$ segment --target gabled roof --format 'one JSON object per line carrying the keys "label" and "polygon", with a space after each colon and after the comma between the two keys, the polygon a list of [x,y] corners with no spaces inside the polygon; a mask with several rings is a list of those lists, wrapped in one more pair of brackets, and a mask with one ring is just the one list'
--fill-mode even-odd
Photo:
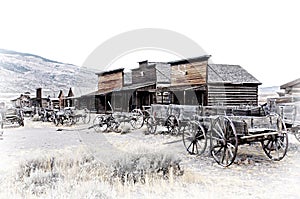
{"label": "gabled roof", "polygon": [[287,83],[283,85],[280,86],[280,89],[285,89],[289,87],[292,87],[298,84],[300,84],[300,78],[299,78],[295,80]]}
{"label": "gabled roof", "polygon": [[58,98],[64,97],[63,91],[61,89],[58,96]]}
{"label": "gabled roof", "polygon": [[70,88],[68,93],[67,97],[74,97],[74,92],[73,94],[72,88]]}
{"label": "gabled roof", "polygon": [[209,64],[208,67],[208,83],[222,83],[243,84],[247,83],[252,84],[256,84],[260,85],[261,83],[253,76],[247,71],[245,69],[238,65],[217,64]]}

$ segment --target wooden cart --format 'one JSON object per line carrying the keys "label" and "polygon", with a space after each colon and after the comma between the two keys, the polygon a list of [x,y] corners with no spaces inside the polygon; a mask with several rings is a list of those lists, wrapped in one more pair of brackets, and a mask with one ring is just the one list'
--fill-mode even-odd
{"label": "wooden cart", "polygon": [[282,118],[285,123],[287,128],[289,132],[293,134],[298,141],[300,142],[300,103],[295,102],[293,103],[285,103],[277,105],[276,110],[276,111]]}
{"label": "wooden cart", "polygon": [[[210,142],[210,153],[217,163],[225,167],[231,165],[234,161],[236,157],[239,145],[252,143],[253,142],[260,142],[262,145],[262,149],[269,158],[276,161],[283,159],[286,154],[288,146],[288,141],[287,130],[284,122],[280,116],[276,113],[272,114],[257,116],[236,116],[232,115],[228,116],[224,115],[208,116],[198,116],[197,120],[192,121],[193,127],[183,133],[183,142],[186,149],[190,154],[200,155],[205,151],[206,143],[208,138]],[[202,135],[206,134],[206,136]]]}

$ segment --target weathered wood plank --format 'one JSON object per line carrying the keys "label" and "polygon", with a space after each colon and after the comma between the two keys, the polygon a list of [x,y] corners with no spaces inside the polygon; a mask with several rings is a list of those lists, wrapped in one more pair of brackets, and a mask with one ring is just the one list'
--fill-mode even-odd
{"label": "weathered wood plank", "polygon": [[171,68],[171,84],[172,86],[195,85],[201,85],[206,84],[207,64],[207,60],[202,62],[184,64],[174,65]]}
{"label": "weathered wood plank", "polygon": [[123,86],[123,73],[124,72],[120,71],[115,73],[105,74],[99,75],[98,80],[98,92],[101,93],[110,92],[114,90],[115,89],[122,88]]}
{"label": "weathered wood plank", "polygon": [[156,82],[156,74],[155,65],[149,65],[147,66],[141,66],[140,68],[134,69],[132,71],[132,84],[136,84],[150,82]]}

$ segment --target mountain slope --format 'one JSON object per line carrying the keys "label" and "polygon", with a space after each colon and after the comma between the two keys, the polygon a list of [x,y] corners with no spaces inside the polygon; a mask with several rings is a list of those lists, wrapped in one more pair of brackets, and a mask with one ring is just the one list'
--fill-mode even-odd
{"label": "mountain slope", "polygon": [[41,88],[50,90],[52,93],[56,93],[58,95],[59,90],[63,90],[66,95],[68,90],[71,86],[75,90],[74,94],[77,96],[95,91],[97,84],[97,76],[95,75],[95,71],[87,68],[59,62],[47,59],[40,56],[26,53],[22,53],[13,51],[0,49],[0,100],[9,96],[15,96],[25,92],[35,93],[36,88],[42,87]]}

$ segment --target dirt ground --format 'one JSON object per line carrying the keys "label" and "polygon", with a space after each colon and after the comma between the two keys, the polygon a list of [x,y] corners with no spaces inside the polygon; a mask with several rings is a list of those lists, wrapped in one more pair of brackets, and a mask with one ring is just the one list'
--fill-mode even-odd
{"label": "dirt ground", "polygon": [[[152,135],[144,135],[145,129],[133,130],[123,134],[117,133],[97,133],[92,129],[87,129],[89,125],[78,125],[71,127],[56,127],[50,123],[34,122],[27,119],[24,127],[6,127],[3,134],[0,138],[0,184],[4,184],[7,180],[7,176],[11,176],[16,170],[21,161],[25,159],[42,156],[53,153],[55,151],[66,151],[71,154],[82,148],[95,156],[102,163],[107,158],[117,158],[126,153],[134,153],[143,151],[146,153],[163,153],[170,154],[181,160],[180,166],[184,171],[183,176],[177,178],[175,182],[166,182],[165,186],[155,187],[137,186],[124,193],[117,193],[110,197],[130,198],[134,197],[179,198],[185,197],[196,198],[202,197],[209,198],[299,198],[300,192],[299,188],[300,182],[300,143],[295,139],[293,135],[289,134],[289,147],[286,157],[281,161],[276,162],[269,160],[263,151],[259,143],[239,146],[237,157],[234,164],[227,168],[220,167],[210,156],[208,150],[200,157],[188,155],[186,152],[180,137],[176,137],[162,134]],[[57,131],[58,128],[63,128],[63,131]],[[9,191],[4,189],[0,191]]]}

